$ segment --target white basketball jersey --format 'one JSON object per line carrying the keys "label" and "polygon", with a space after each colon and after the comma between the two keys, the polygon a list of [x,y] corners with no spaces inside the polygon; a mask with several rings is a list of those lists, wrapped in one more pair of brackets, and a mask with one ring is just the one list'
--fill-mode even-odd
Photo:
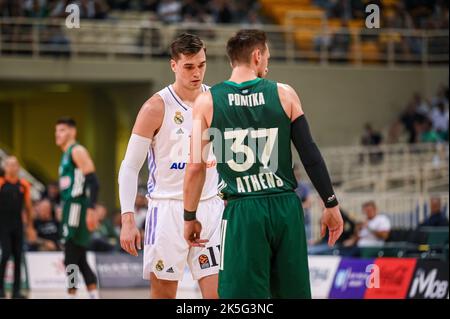
{"label": "white basketball jersey", "polygon": [[[161,127],[154,137],[148,153],[149,176],[148,185],[148,193],[150,198],[159,199],[183,199],[183,186],[186,164],[189,158],[190,140],[190,136],[192,129],[192,108],[185,104],[176,94],[172,86],[171,84],[157,93],[164,100],[164,118]],[[211,148],[207,163],[207,170],[205,182],[202,193],[201,200],[212,198],[218,194],[218,174],[216,168],[217,164]],[[205,91],[209,89],[206,85],[202,84],[202,90]]]}

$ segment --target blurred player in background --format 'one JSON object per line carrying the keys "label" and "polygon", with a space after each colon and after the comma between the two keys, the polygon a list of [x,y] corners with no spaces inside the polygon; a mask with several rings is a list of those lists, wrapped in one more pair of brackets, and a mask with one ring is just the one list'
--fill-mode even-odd
{"label": "blurred player in background", "polygon": [[4,177],[0,177],[0,241],[1,251],[0,276],[0,298],[5,298],[4,280],[7,263],[12,255],[14,259],[14,281],[12,294],[12,298],[22,299],[26,297],[20,293],[21,277],[21,270],[23,239],[23,225],[22,212],[24,207],[26,214],[26,229],[28,237],[35,237],[35,232],[32,219],[33,211],[31,197],[31,185],[24,179],[19,179],[20,165],[16,157],[10,156],[5,159],[3,165],[4,173]]}
{"label": "blurred player in background", "polygon": [[[76,265],[83,276],[90,298],[95,299],[99,298],[97,287],[97,278],[87,262],[87,247],[90,241],[90,232],[96,229],[98,222],[95,210],[99,189],[99,185],[93,162],[87,150],[76,141],[77,130],[75,121],[70,118],[62,118],[57,121],[55,133],[56,144],[63,152],[59,169],[59,184],[63,209],[62,224],[62,235],[65,246],[64,251],[65,257],[64,262],[66,267],[72,266]],[[76,293],[76,287],[68,286],[68,293],[70,298],[75,297]],[[73,276],[75,270],[70,268],[66,268],[67,276]],[[70,278],[67,284],[70,285]]]}
{"label": "blurred player in background", "polygon": [[179,281],[183,278],[185,266],[187,261],[194,280],[198,280],[203,298],[217,298],[217,282],[220,236],[220,222],[223,210],[223,202],[218,196],[218,177],[214,155],[210,154],[204,187],[200,195],[199,214],[204,220],[202,236],[209,241],[205,248],[205,242],[197,243],[196,247],[190,248],[183,237],[183,218],[181,214],[183,203],[183,181],[185,165],[188,159],[190,133],[192,129],[192,107],[197,96],[209,88],[202,84],[206,67],[206,49],[200,38],[189,34],[181,34],[171,45],[171,67],[175,75],[175,82],[153,95],[143,106],[138,115],[119,174],[119,188],[122,216],[121,243],[122,248],[134,256],[138,255],[136,248],[141,249],[141,238],[135,222],[134,211],[139,172],[148,154],[149,175],[148,188],[149,204],[145,227],[143,276],[151,281],[151,298],[175,298]]}
{"label": "blurred player in background", "polygon": [[201,240],[201,216],[195,216],[205,176],[206,166],[202,154],[210,143],[201,136],[208,127],[214,128],[214,152],[218,160],[217,169],[226,186],[221,190],[228,203],[223,216],[219,286],[219,298],[311,298],[307,253],[307,246],[301,202],[294,191],[297,186],[293,171],[291,148],[291,139],[297,150],[307,173],[326,206],[322,218],[322,237],[329,229],[329,245],[333,245],[342,232],[343,224],[336,197],[323,159],[311,136],[299,98],[294,90],[287,85],[263,79],[268,71],[269,50],[265,33],[257,30],[241,30],[227,42],[227,51],[233,70],[229,80],[213,86],[210,91],[201,94],[196,100],[193,113],[194,127],[192,134],[191,159],[185,175],[184,194],[185,239],[192,244]]}

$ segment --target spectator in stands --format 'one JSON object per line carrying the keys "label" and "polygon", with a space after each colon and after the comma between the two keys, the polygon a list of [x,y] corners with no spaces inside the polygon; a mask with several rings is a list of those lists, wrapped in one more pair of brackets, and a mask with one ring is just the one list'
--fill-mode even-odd
{"label": "spectator in stands", "polygon": [[445,215],[444,210],[441,204],[441,199],[438,197],[432,197],[430,200],[430,216],[419,226],[437,227],[444,226],[444,227],[449,225],[449,221]]}
{"label": "spectator in stands", "polygon": [[351,44],[351,40],[350,31],[348,27],[348,21],[344,20],[341,25],[340,29],[331,36],[330,42],[329,53],[330,51],[330,56],[333,60],[342,61],[348,61],[348,54]]}
{"label": "spectator in stands", "polygon": [[345,20],[347,20],[351,18],[351,5],[350,0],[329,0],[330,3],[328,7],[327,16],[329,18],[339,18]]}
{"label": "spectator in stands", "polygon": [[378,209],[374,201],[369,201],[364,203],[362,207],[367,219],[363,224],[357,238],[357,247],[364,247],[383,246],[385,241],[388,237],[390,232],[391,226],[390,220],[384,215],[378,214]]}
{"label": "spectator in stands", "polygon": [[[131,0],[108,0],[108,4],[112,9],[123,10],[121,11],[130,10],[131,6],[130,4]],[[148,1],[142,1],[145,2],[150,2]],[[155,1],[158,2],[159,2],[159,0]]]}
{"label": "spectator in stands", "polygon": [[156,14],[160,0],[145,0],[140,2],[142,12],[143,11],[146,11],[155,12]]}
{"label": "spectator in stands", "polygon": [[24,6],[25,14],[27,17],[36,18],[45,18],[49,16],[49,11],[45,1],[37,0],[29,0],[31,1],[26,1]]}
{"label": "spectator in stands", "polygon": [[58,1],[51,1],[50,5],[49,3],[50,16],[53,17],[66,17],[67,13],[65,11],[67,6],[73,2],[69,0],[60,0]]}
{"label": "spectator in stands", "polygon": [[60,203],[60,195],[58,182],[52,182],[47,185],[46,190],[44,196],[45,197],[51,201],[52,205],[59,205]]}
{"label": "spectator in stands", "polygon": [[192,22],[196,21],[198,23],[197,18],[200,14],[200,7],[198,3],[194,0],[184,0],[182,6],[181,10],[181,14],[183,18],[183,22]]}
{"label": "spectator in stands", "polygon": [[104,252],[116,250],[119,244],[119,238],[110,219],[107,218],[107,208],[103,205],[96,205],[96,213],[98,214],[99,222],[99,227],[92,233],[91,238],[91,242],[89,248],[89,250],[100,252]]}
{"label": "spectator in stands", "polygon": [[415,126],[416,128],[416,134],[418,137],[418,142],[423,143],[436,143],[442,141],[441,137],[433,127],[432,121],[428,118],[425,118],[424,120],[420,122],[416,122]]}
{"label": "spectator in stands", "polygon": [[35,207],[36,215],[34,222],[34,226],[36,230],[36,238],[30,239],[30,250],[49,251],[56,251],[61,249],[60,244],[60,236],[59,223],[55,220],[52,205],[49,199],[43,199],[36,203]]}
{"label": "spectator in stands", "polygon": [[161,21],[167,23],[176,23],[181,22],[181,11],[182,5],[180,1],[176,0],[162,0],[159,5],[157,11],[157,13]]}
{"label": "spectator in stands", "polygon": [[401,115],[399,120],[403,125],[409,135],[408,140],[409,143],[414,143],[417,141],[416,126],[415,128],[416,123],[420,123],[424,121],[425,117],[422,113],[418,112],[416,103],[410,102],[403,113]]}
{"label": "spectator in stands", "polygon": [[[383,153],[381,150],[373,149],[374,146],[378,146],[382,143],[383,139],[381,133],[373,129],[372,125],[370,123],[366,123],[364,127],[364,131],[360,141],[363,146],[371,146],[372,148],[370,149],[369,158],[370,163],[373,164],[379,163],[383,158]],[[364,154],[361,154],[360,162],[364,162]]]}
{"label": "spectator in stands", "polygon": [[361,138],[361,144],[365,146],[372,146],[379,145],[381,144],[383,139],[381,133],[373,129],[372,125],[370,123],[366,123],[364,126],[364,130],[363,134]]}
{"label": "spectator in stands", "polygon": [[221,24],[232,23],[233,21],[233,13],[227,1],[228,0],[212,0],[210,3],[210,10],[212,14],[215,23]]}
{"label": "spectator in stands", "polygon": [[438,90],[436,94],[431,100],[431,106],[434,107],[441,103],[444,104],[445,107],[448,107],[449,103],[449,98],[448,94],[449,94],[449,87],[441,84],[438,89]]}
{"label": "spectator in stands", "polygon": [[438,104],[434,107],[433,108],[430,114],[430,118],[433,124],[433,127],[443,140],[447,140],[448,142],[449,120],[449,111],[447,107],[447,110],[443,102],[438,102]]}

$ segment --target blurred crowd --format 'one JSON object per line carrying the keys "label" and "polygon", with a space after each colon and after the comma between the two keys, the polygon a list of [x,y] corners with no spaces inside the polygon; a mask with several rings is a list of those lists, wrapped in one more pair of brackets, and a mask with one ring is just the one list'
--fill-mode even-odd
{"label": "blurred crowd", "polygon": [[383,0],[313,0],[313,4],[324,9],[328,18],[337,18],[346,21],[353,19],[366,19],[365,7],[369,4],[376,4],[381,10],[381,27],[387,28],[428,29],[446,29],[449,25],[449,6],[448,1],[442,0],[403,0],[397,1],[388,7],[383,6]]}
{"label": "blurred crowd", "polygon": [[392,125],[389,136],[389,142],[394,143],[398,142],[402,132],[406,132],[408,143],[427,143],[448,142],[449,138],[449,87],[442,85],[434,97],[427,98],[418,93],[413,95],[396,121]]}
{"label": "blurred crowd", "polygon": [[[392,222],[388,214],[380,212],[376,202],[371,200],[363,203],[361,208],[362,216],[354,219],[351,218],[346,210],[341,207],[340,209],[344,222],[344,231],[338,241],[334,252],[342,256],[361,257],[362,248],[381,248],[387,244],[396,242],[425,243],[426,238],[423,238],[424,230],[431,231],[446,228],[450,225],[446,214],[446,205],[442,202],[440,197],[431,197],[429,203],[427,203],[428,210],[427,215],[420,223],[416,229],[397,229],[392,226]],[[308,252],[311,254],[329,254],[331,249],[328,246],[328,232],[325,237],[316,242],[312,242]],[[443,246],[439,245],[438,249],[442,250]],[[416,253],[413,247],[411,252]],[[448,245],[448,236],[446,245]]]}
{"label": "blurred crowd", "polygon": [[31,17],[36,18],[59,17],[67,17],[66,7],[70,4],[77,4],[80,9],[80,19],[106,19],[111,18],[110,14],[112,10],[119,11],[129,11],[150,12],[154,13],[155,19],[167,23],[191,22],[234,23],[255,23],[259,21],[258,17],[255,13],[258,6],[257,0],[145,0],[141,1],[131,0],[80,0],[76,1],[70,0],[0,0],[0,17]]}
{"label": "blurred crowd", "polygon": [[411,144],[418,143],[444,143],[449,141],[449,87],[445,85],[441,85],[435,95],[430,98],[426,98],[419,93],[415,93],[406,104],[402,111],[390,126],[385,137],[382,132],[374,128],[371,123],[365,123],[364,130],[360,141],[363,146],[376,146],[385,142],[390,144],[397,143],[404,141]]}

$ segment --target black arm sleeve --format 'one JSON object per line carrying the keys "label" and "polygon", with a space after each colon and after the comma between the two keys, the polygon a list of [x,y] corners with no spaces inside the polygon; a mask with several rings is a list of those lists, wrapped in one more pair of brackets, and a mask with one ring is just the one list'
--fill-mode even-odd
{"label": "black arm sleeve", "polygon": [[299,154],[302,163],[312,183],[318,192],[324,203],[327,208],[336,206],[338,203],[337,199],[334,193],[332,185],[327,168],[321,154],[312,137],[310,131],[305,115],[300,115],[291,125],[291,138],[295,147]]}
{"label": "black arm sleeve", "polygon": [[88,207],[91,208],[95,208],[97,201],[99,190],[99,184],[98,179],[95,173],[90,173],[86,175],[85,176],[85,184],[86,192],[88,199]]}

